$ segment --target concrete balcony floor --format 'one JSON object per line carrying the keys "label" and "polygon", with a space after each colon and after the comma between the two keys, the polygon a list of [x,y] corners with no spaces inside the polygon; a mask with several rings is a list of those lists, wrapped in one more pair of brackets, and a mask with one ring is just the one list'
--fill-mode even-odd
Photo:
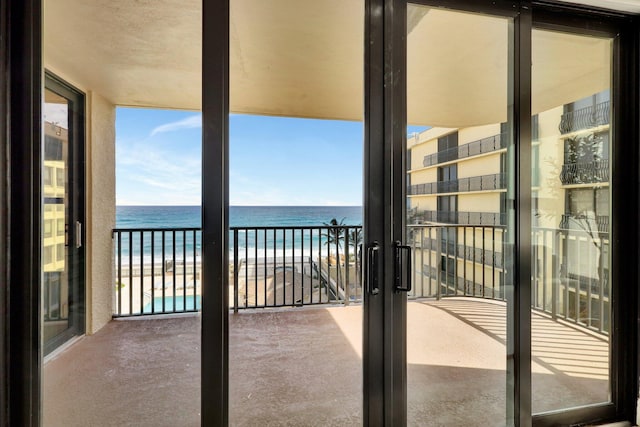
{"label": "concrete balcony floor", "polygon": [[[362,399],[361,348],[362,306],[317,307],[276,310],[247,311],[230,315],[230,425],[344,426],[362,424]],[[113,321],[95,335],[85,337],[46,363],[44,370],[44,426],[198,426],[200,409],[200,317],[182,317]],[[507,362],[505,346],[506,328],[504,304],[483,300],[451,298],[439,301],[425,300],[410,302],[408,320],[408,408],[410,425],[503,425],[506,410]],[[534,313],[533,318],[533,406],[535,412],[566,408],[608,400],[608,343],[605,338],[571,325]]]}

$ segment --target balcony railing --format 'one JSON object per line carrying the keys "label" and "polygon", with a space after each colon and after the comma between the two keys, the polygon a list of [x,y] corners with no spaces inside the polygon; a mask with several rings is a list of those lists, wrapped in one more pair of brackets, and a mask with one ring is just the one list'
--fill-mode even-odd
{"label": "balcony railing", "polygon": [[415,223],[434,222],[467,225],[505,225],[505,214],[501,213],[483,212],[463,212],[459,211],[455,212],[445,211],[417,211],[411,215],[411,222]]}
{"label": "balcony railing", "polygon": [[112,233],[114,252],[114,317],[185,312],[194,312],[200,310],[201,298],[200,286],[201,264],[200,252],[201,244],[201,230],[197,228],[147,229],[133,229],[114,229]]}
{"label": "balcony railing", "polygon": [[[323,304],[362,302],[362,284],[359,250],[363,231],[361,226],[315,226],[311,227],[234,227],[230,228],[229,307],[236,311],[249,308],[288,307]],[[195,227],[170,229],[113,229],[114,257],[114,317],[191,312],[200,310],[201,231]],[[608,261],[609,245],[608,232],[569,228],[557,229],[535,228],[532,233],[532,308],[605,334],[609,331],[610,290]],[[407,239],[413,250],[413,283],[412,298],[462,296],[504,300],[506,296],[507,274],[514,269],[510,264],[512,247],[505,241],[506,227],[498,225],[409,225]]]}
{"label": "balcony railing", "polygon": [[609,233],[600,233],[592,234],[566,230],[535,228],[532,234],[532,279],[532,308],[548,313],[553,317],[572,322],[607,335],[610,329],[610,302],[611,290],[609,276],[608,254],[610,253]]}
{"label": "balcony railing", "polygon": [[362,226],[299,226],[297,227],[231,227],[232,238],[233,286],[233,300],[229,305],[235,309],[296,306],[358,302],[362,300],[359,248],[362,236]]}
{"label": "balcony railing", "polygon": [[494,174],[456,179],[458,180],[442,181],[412,185],[408,187],[408,195],[420,195],[429,194],[448,193],[497,190],[506,188],[506,175],[503,173]]}
{"label": "balcony railing", "polygon": [[456,147],[451,148],[427,155],[423,158],[423,166],[426,167],[437,164],[478,155],[495,151],[506,148],[507,142],[505,135],[498,134],[493,136],[478,140]]}
{"label": "balcony railing", "polygon": [[503,267],[505,263],[503,245],[504,227],[496,226],[463,226],[409,225],[407,232],[408,243],[413,249],[413,279],[414,285],[411,297],[428,297],[465,296],[497,299],[501,300],[505,298],[504,277]]}
{"label": "balcony railing", "polygon": [[[532,308],[606,335],[610,327],[610,288],[607,255],[609,251],[608,233],[597,233],[593,235],[568,230],[535,228],[532,233]],[[504,241],[506,228],[498,226],[467,226],[409,225],[408,230],[408,240],[413,249],[413,278],[414,288],[410,295],[415,298],[430,297],[464,296],[502,300],[506,299],[505,276],[514,267],[509,265],[511,246]]]}
{"label": "balcony railing", "polygon": [[[359,258],[357,249],[362,240],[362,226],[334,226],[294,227],[231,227],[229,236],[230,248],[229,307],[235,309],[297,306],[361,301],[362,295]],[[196,228],[170,229],[113,229],[114,261],[114,317],[191,312],[199,310],[201,303],[201,261],[200,257],[201,230]]]}
{"label": "balcony railing", "polygon": [[568,112],[563,114],[559,125],[559,129],[562,134],[566,134],[572,132],[608,124],[610,120],[610,101],[606,101],[593,106],[585,107],[574,111]]}
{"label": "balcony railing", "polygon": [[572,230],[580,230],[590,234],[597,232],[600,233],[609,233],[609,216],[600,216],[602,215],[591,216],[585,215],[563,214],[558,228]]}
{"label": "balcony railing", "polygon": [[577,163],[563,164],[560,175],[560,179],[563,185],[590,183],[609,182],[609,159],[603,159],[585,163]]}

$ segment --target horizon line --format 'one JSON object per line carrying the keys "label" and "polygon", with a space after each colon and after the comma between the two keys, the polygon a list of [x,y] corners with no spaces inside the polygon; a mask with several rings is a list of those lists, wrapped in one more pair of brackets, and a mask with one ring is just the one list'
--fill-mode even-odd
{"label": "horizon line", "polygon": [[[229,207],[320,207],[324,208],[339,207],[363,207],[363,205],[231,205],[230,203]],[[116,204],[116,207],[202,207],[202,204],[192,205],[178,204],[174,205],[164,204],[135,204],[137,205],[129,204]]]}

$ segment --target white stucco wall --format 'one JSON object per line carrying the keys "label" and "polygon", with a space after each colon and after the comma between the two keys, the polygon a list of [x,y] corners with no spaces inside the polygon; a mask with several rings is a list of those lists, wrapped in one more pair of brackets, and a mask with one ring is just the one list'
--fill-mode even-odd
{"label": "white stucco wall", "polygon": [[87,107],[86,186],[86,268],[87,334],[93,334],[101,328],[111,319],[113,287],[112,274],[112,248],[111,231],[115,226],[115,106],[97,93],[88,91],[87,96]]}

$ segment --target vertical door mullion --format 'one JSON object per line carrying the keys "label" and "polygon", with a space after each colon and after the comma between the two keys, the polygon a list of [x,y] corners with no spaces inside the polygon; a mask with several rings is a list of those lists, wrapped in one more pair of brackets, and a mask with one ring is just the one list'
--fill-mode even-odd
{"label": "vertical door mullion", "polygon": [[390,218],[390,239],[386,243],[384,262],[385,266],[384,284],[385,308],[388,316],[392,321],[386,323],[385,338],[385,374],[389,380],[389,391],[391,399],[386,403],[385,425],[407,425],[407,297],[405,292],[396,292],[394,288],[395,241],[404,242],[405,240],[406,154],[407,114],[407,30],[406,26],[407,0],[391,0],[387,3],[385,22],[385,63],[387,67],[386,73],[385,122],[385,145],[389,147],[386,151],[386,165],[390,165],[390,192],[387,218]]}
{"label": "vertical door mullion", "polygon": [[514,424],[523,427],[531,425],[531,262],[531,160],[531,75],[532,53],[531,44],[532,16],[529,2],[521,2],[519,16],[514,20],[513,65],[513,99],[515,158],[509,163],[516,168],[508,179],[511,183],[515,177],[515,230],[512,267],[514,271],[512,284],[513,298],[508,305],[516,312],[507,314],[507,324],[513,322],[512,334],[507,333],[508,341],[510,336],[512,345],[508,345],[507,362],[512,373],[513,386],[512,390],[514,406],[513,410]]}
{"label": "vertical door mullion", "polygon": [[228,140],[229,98],[229,0],[203,0],[202,57],[202,228],[201,236],[202,258],[202,288],[201,353],[203,362],[201,368],[201,425],[206,426],[226,426],[228,422],[228,278],[228,203]]}
{"label": "vertical door mullion", "polygon": [[[372,274],[382,274],[378,271],[370,273],[368,250],[376,241],[381,245],[380,256],[384,256],[384,242],[388,233],[385,232],[388,194],[385,188],[389,168],[386,162],[384,138],[385,123],[384,94],[384,13],[386,0],[365,0],[365,63],[364,76],[365,88],[364,92],[365,104],[364,157],[363,226],[363,272],[363,297],[364,303],[363,318],[363,421],[365,426],[383,425],[386,396],[383,347],[384,339],[384,292],[374,295],[369,292],[370,286],[369,280]],[[379,270],[384,271],[384,264]]]}
{"label": "vertical door mullion", "polygon": [[[364,329],[363,333],[364,425],[405,425],[406,420],[406,298],[404,294],[395,293],[393,289],[394,240],[403,240],[404,192],[404,143],[406,124],[406,85],[405,81],[406,55],[405,19],[406,0],[369,0],[366,4],[365,49],[365,144],[364,233],[365,249],[372,246],[375,241],[379,244],[379,266],[378,277],[381,291],[376,295],[367,292],[368,286],[365,282]],[[368,269],[368,258],[364,257]]]}

